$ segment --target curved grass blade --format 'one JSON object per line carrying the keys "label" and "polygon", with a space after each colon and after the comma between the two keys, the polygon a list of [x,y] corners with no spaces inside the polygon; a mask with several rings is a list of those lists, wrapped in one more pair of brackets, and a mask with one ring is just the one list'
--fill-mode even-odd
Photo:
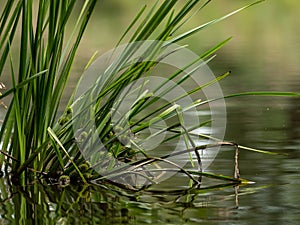
{"label": "curved grass blade", "polygon": [[[242,149],[255,152],[260,153],[272,155],[287,155],[283,153],[281,153],[273,152],[265,150],[258,149],[247,147],[242,145],[238,145],[237,143],[237,147],[240,149]],[[221,142],[222,140],[215,138],[214,137],[202,134],[198,134],[192,133],[189,135],[193,135],[202,137],[208,139],[213,140],[217,142]]]}
{"label": "curved grass blade", "polygon": [[29,83],[47,73],[48,70],[44,70],[40,72],[34,75],[33,75],[25,80],[19,83],[14,87],[13,88],[8,90],[4,93],[0,95],[0,99],[1,99],[11,94],[17,90],[22,88]]}
{"label": "curved grass blade", "polygon": [[212,1],[210,0],[209,0],[206,2],[198,9],[191,15],[187,18],[181,23],[176,27],[175,27],[171,33],[170,32],[170,36],[171,36],[178,30],[182,27],[195,15],[207,5]]}
{"label": "curved grass blade", "polygon": [[168,41],[171,43],[175,43],[192,35],[206,28],[223,20],[235,14],[239,13],[239,12],[248,8],[252,6],[262,2],[266,0],[260,0],[258,1],[241,8],[230,13],[220,18],[213,20],[195,28],[180,35]]}
{"label": "curved grass blade", "polygon": [[286,92],[268,91],[258,91],[254,92],[247,92],[232,94],[223,97],[226,98],[238,97],[245,96],[264,96],[281,97],[300,97],[300,93],[294,92]]}

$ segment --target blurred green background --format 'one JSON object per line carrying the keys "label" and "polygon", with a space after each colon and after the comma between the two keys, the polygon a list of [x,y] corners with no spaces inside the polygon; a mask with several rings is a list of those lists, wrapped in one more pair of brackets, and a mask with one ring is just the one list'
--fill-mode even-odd
{"label": "blurred green background", "polygon": [[[265,83],[265,88],[271,90],[278,90],[285,91],[293,89],[286,80],[299,80],[300,46],[299,36],[300,32],[300,25],[299,12],[300,2],[297,0],[268,0],[260,4],[254,6],[222,22],[212,26],[181,43],[182,44],[188,44],[190,49],[199,54],[230,36],[234,38],[221,50],[217,54],[217,58],[209,65],[216,75],[231,69],[233,73],[228,82],[236,82],[241,84],[236,87],[236,91],[243,90],[255,90],[260,88],[261,83]],[[105,0],[99,2],[87,31],[84,37],[81,47],[77,65],[79,72],[91,56],[97,50],[101,53],[113,48],[127,27],[144,4],[149,3],[149,1],[141,0]],[[214,0],[203,10],[196,14],[179,33],[180,33],[226,14],[245,5],[253,2],[253,0]]]}

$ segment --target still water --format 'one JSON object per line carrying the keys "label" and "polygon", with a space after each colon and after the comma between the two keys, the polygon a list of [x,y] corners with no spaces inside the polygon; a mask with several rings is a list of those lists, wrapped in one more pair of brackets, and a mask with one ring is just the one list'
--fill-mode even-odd
{"label": "still water", "polygon": [[[190,185],[185,176],[177,175],[163,184],[138,192],[131,192],[108,185],[83,187],[69,187],[45,186],[39,183],[21,188],[10,185],[6,178],[0,178],[0,224],[145,224],[289,224],[300,224],[300,98],[266,97],[253,96],[226,99],[227,113],[227,126],[225,140],[247,146],[286,154],[284,155],[270,155],[241,150],[239,156],[239,166],[241,177],[254,183],[237,187],[220,182],[213,182],[207,178],[203,179],[203,184],[197,189],[189,189]],[[218,53],[217,57],[209,66],[218,75],[231,69],[232,75],[220,83],[225,95],[248,91],[281,91],[300,92],[300,64],[299,19],[296,4],[299,8],[298,0],[289,1],[270,1],[250,10],[236,18],[205,32],[196,38],[191,40],[191,46],[195,51],[203,49],[224,39],[229,35],[235,35],[234,39]],[[231,148],[223,148],[207,171],[219,174],[233,175],[234,153]],[[85,62],[95,49],[106,50],[113,46],[114,39],[109,42],[106,38],[92,37],[84,39],[84,50],[78,60]],[[224,9],[215,3],[205,15],[223,15]],[[109,34],[109,26],[105,25],[105,35],[115,37],[114,32],[121,33],[121,24]],[[78,75],[85,63],[78,63]],[[76,75],[70,84],[71,88],[76,80]],[[198,45],[197,38],[201,40],[202,45]],[[121,12],[122,20],[127,17]],[[232,3],[231,8],[239,6]],[[95,28],[96,22],[90,28]],[[109,3],[106,7],[113,7]],[[122,5],[120,11],[126,7]],[[95,29],[90,29],[91,34]]]}

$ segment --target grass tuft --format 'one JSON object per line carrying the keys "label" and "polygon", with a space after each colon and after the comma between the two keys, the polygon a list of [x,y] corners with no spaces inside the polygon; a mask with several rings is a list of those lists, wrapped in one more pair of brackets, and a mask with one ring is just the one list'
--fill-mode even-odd
{"label": "grass tuft", "polygon": [[[58,108],[73,65],[77,50],[96,4],[98,0],[85,0],[73,30],[70,34],[66,34],[66,28],[77,4],[76,0],[63,1],[53,0],[44,0],[36,2],[29,0],[6,1],[0,17],[0,72],[2,76],[6,63],[9,63],[12,82],[12,88],[0,95],[0,100],[8,96],[12,97],[0,131],[1,152],[7,159],[0,161],[14,176],[19,177],[23,185],[30,181],[32,172],[46,175],[53,178],[64,187],[74,180],[85,183],[89,181],[97,182],[122,177],[123,181],[137,177],[144,179],[146,186],[156,182],[159,176],[176,169],[188,176],[194,183],[200,183],[202,175],[235,183],[245,183],[249,182],[238,177],[238,170],[233,177],[206,173],[202,171],[201,151],[217,146],[228,145],[237,147],[234,143],[221,142],[207,135],[197,135],[198,140],[211,140],[215,142],[202,145],[196,143],[194,129],[208,125],[212,121],[197,122],[193,128],[186,127],[186,122],[183,113],[193,108],[198,108],[218,99],[210,99],[206,100],[194,99],[190,105],[183,106],[178,103],[227,77],[230,71],[173,98],[169,102],[161,101],[177,86],[188,82],[195,70],[214,58],[213,54],[228,42],[229,38],[209,49],[183,68],[169,74],[166,81],[160,83],[155,90],[142,90],[149,82],[147,78],[158,62],[186,47],[182,46],[160,54],[171,45],[203,30],[262,1],[258,1],[181,34],[180,30],[196,13],[204,9],[211,1],[186,0],[184,5],[179,5],[179,0],[156,1],[149,10],[144,6],[133,19],[117,44],[116,49],[126,40],[133,44],[126,45],[120,55],[114,59],[104,72],[99,75],[98,82],[80,96],[76,96],[80,81],[69,101],[62,116],[58,119]],[[174,153],[167,152],[159,157],[151,156],[144,148],[152,140],[158,139],[165,131],[168,135],[159,147],[166,145],[182,137],[184,146],[181,151]],[[278,96],[299,97],[299,93],[267,92],[249,92],[224,96],[227,98],[251,95],[260,96]],[[192,167],[196,161],[198,165],[197,170],[187,170],[177,163],[170,161],[169,157],[182,156],[185,152],[189,154]],[[140,94],[129,106],[129,110],[115,122],[111,119],[117,114],[126,96],[136,92]],[[144,49],[142,56],[138,58],[133,57],[144,47],[142,42],[150,39],[156,40]],[[142,141],[137,141],[137,137],[150,129],[155,129],[153,133]],[[18,59],[12,57],[12,47],[16,45],[19,50]],[[97,52],[87,64],[86,70],[93,66]],[[124,90],[130,84],[138,84],[130,89],[122,96]],[[242,149],[263,152],[258,150],[239,146]],[[74,124],[77,124],[79,129],[74,133]],[[183,74],[184,69],[189,69],[189,73]],[[105,170],[104,175],[95,172]],[[37,16],[33,12],[33,8],[37,9]],[[138,83],[140,78],[144,78],[144,82]],[[20,27],[20,35],[15,31]],[[162,121],[166,123],[165,127],[161,126]],[[130,37],[131,29],[135,29]],[[92,153],[90,149],[98,149]],[[168,167],[161,167],[162,163]],[[196,154],[196,160],[192,157]]]}

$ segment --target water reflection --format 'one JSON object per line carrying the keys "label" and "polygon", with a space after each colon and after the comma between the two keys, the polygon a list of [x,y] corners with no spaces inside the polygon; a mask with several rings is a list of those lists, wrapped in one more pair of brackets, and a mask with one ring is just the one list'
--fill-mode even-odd
{"label": "water reflection", "polygon": [[[191,186],[187,177],[179,174],[164,184],[160,184],[138,192],[134,192],[106,184],[83,186],[68,186],[64,188],[54,185],[50,186],[38,181],[23,188],[11,185],[5,177],[0,179],[1,198],[0,208],[2,224],[142,224],[196,224],[200,223],[211,224],[227,223],[234,224],[280,224],[299,221],[300,181],[300,163],[299,158],[282,156],[271,156],[240,150],[240,169],[242,176],[257,183],[238,187],[232,184],[228,184],[207,178],[203,178],[201,187],[195,188]],[[210,169],[216,173],[227,174],[233,172],[233,152],[225,149],[218,154],[219,155]]]}
{"label": "water reflection", "polygon": [[[61,188],[57,186],[50,186],[37,183],[22,188],[8,185],[7,181],[1,179],[0,187],[1,189],[1,224],[150,224],[158,224],[162,223],[177,224],[196,221],[200,220],[205,221],[212,217],[227,220],[232,217],[233,213],[237,208],[237,190],[231,185],[218,185],[201,189],[187,189],[186,191],[168,192],[150,190],[134,193],[114,188],[113,190],[108,188],[110,186],[69,186],[65,188]],[[213,191],[214,195],[210,195]]]}

